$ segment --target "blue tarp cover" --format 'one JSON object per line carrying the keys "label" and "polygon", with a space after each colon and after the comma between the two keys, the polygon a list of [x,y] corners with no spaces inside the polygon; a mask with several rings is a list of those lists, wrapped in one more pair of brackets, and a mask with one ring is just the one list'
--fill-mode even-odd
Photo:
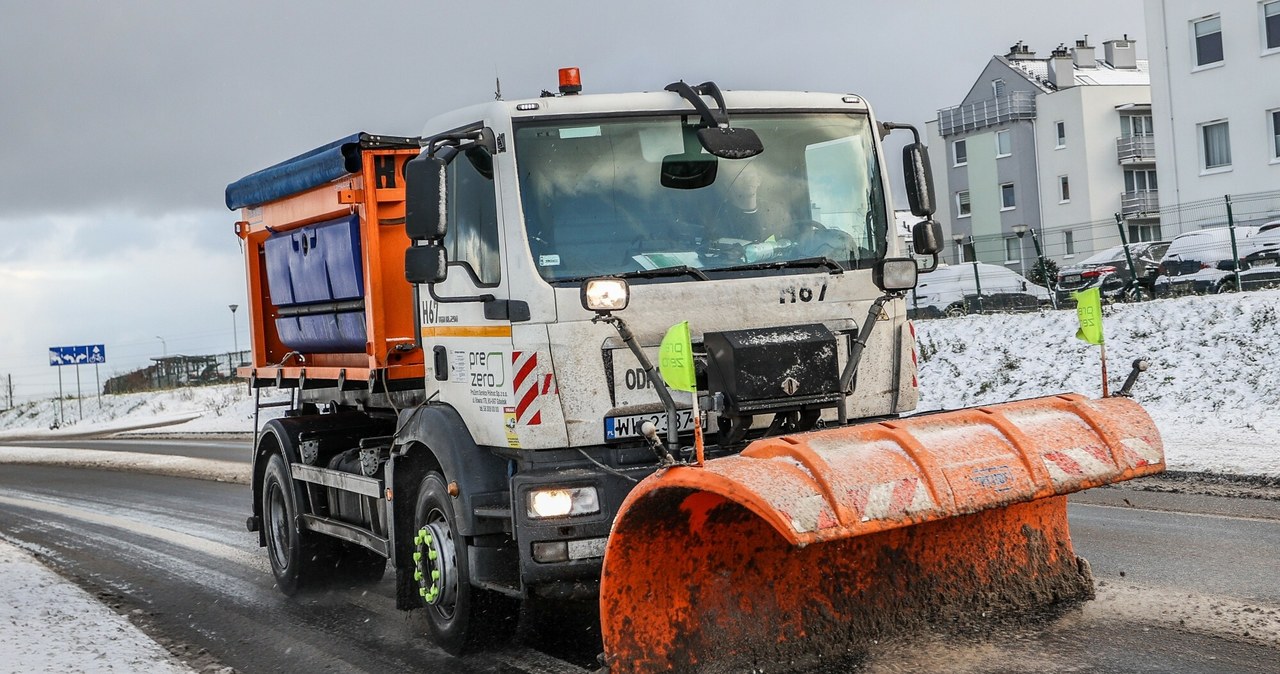
{"label": "blue tarp cover", "polygon": [[225,194],[226,205],[231,210],[260,205],[325,184],[340,177],[360,170],[360,149],[367,147],[418,147],[417,138],[410,138],[373,135],[361,132],[338,140],[249,175],[227,186]]}

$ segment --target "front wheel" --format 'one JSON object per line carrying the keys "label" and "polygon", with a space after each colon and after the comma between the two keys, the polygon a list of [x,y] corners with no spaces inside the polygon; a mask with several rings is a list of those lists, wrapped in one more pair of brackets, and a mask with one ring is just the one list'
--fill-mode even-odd
{"label": "front wheel", "polygon": [[436,643],[449,654],[457,655],[500,644],[512,635],[518,615],[518,603],[507,597],[474,587],[470,583],[466,541],[457,533],[455,513],[444,479],[439,473],[427,473],[419,486],[414,519],[415,533],[413,541],[414,576],[425,611],[430,632]]}

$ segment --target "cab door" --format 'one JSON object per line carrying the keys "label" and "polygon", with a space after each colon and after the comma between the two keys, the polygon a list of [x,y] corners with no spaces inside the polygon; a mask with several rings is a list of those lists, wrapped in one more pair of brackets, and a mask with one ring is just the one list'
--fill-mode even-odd
{"label": "cab door", "polygon": [[511,384],[512,318],[509,308],[510,293],[502,247],[505,240],[499,202],[498,176],[487,150],[477,144],[457,156],[447,168],[447,233],[443,243],[448,258],[447,277],[433,289],[425,285],[419,287],[422,342],[428,369],[427,393],[454,407],[465,421],[479,445],[507,445],[503,410],[511,405]]}

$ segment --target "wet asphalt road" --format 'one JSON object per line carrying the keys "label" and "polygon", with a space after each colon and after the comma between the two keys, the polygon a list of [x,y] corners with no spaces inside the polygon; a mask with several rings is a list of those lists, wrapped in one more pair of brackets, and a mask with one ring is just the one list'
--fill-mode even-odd
{"label": "wet asphalt road", "polygon": [[[263,552],[243,526],[249,497],[248,486],[149,475],[56,467],[0,465],[0,536],[38,553],[49,564],[133,618],[160,641],[199,666],[227,665],[241,672],[298,671],[372,672],[401,671],[522,672],[572,671],[591,662],[585,653],[558,653],[574,663],[525,647],[455,660],[431,646],[419,615],[395,611],[391,582],[364,587],[343,587],[292,599],[277,593]],[[1280,502],[1164,494],[1107,488],[1073,499],[1070,514],[1077,552],[1090,559],[1099,587],[1098,600],[1054,618],[1014,625],[967,626],[965,630],[885,644],[853,669],[870,672],[1276,672],[1280,666]],[[67,441],[58,446],[179,454],[212,459],[248,461],[248,441]],[[851,671],[848,662],[834,671]]]}

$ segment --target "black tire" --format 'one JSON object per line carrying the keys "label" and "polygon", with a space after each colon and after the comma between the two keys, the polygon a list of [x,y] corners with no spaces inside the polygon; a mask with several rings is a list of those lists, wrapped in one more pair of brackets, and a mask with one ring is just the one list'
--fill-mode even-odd
{"label": "black tire", "polygon": [[262,492],[262,517],[269,559],[278,589],[285,595],[292,596],[301,590],[317,583],[324,577],[333,547],[331,541],[313,532],[300,530],[297,525],[300,501],[285,460],[280,454],[273,454],[269,460],[264,476]]}
{"label": "black tire", "polygon": [[470,583],[466,541],[457,533],[454,507],[443,477],[439,473],[431,472],[426,475],[419,486],[414,517],[414,549],[415,575],[431,635],[438,646],[452,655],[459,655],[504,644],[513,635],[520,605],[516,600],[484,589],[473,587]]}
{"label": "black tire", "polygon": [[1224,281],[1219,284],[1215,290],[1215,293],[1219,294],[1235,292],[1236,290],[1233,282],[1229,281]]}
{"label": "black tire", "polygon": [[966,315],[967,311],[964,305],[959,304],[955,304],[946,308],[944,312],[944,316],[953,318],[956,317],[962,317]]}

